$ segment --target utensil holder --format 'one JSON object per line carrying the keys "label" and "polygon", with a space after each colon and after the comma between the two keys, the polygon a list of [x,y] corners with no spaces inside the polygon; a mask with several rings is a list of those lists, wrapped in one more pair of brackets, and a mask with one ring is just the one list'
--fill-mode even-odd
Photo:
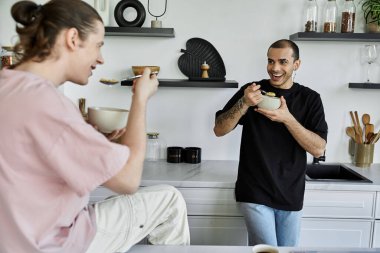
{"label": "utensil holder", "polygon": [[370,166],[373,162],[374,148],[374,144],[363,144],[357,143],[355,144],[354,157],[354,162],[355,166],[360,167],[370,167]]}

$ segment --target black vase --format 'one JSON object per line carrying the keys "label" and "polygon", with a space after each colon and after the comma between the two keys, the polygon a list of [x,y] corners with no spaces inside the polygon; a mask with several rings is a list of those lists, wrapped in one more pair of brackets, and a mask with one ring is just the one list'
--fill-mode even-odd
{"label": "black vase", "polygon": [[[140,1],[136,0],[121,0],[116,6],[114,10],[114,15],[116,23],[121,27],[141,27],[143,24],[145,20],[146,16],[146,12],[144,7]],[[135,20],[129,21],[124,18],[124,10],[128,8],[134,8],[137,13]]]}

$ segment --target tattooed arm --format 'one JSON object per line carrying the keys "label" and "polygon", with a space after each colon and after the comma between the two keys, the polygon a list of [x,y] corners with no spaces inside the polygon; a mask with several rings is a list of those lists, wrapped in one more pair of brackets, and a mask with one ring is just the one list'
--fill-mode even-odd
{"label": "tattooed arm", "polygon": [[240,119],[247,111],[250,106],[254,106],[258,104],[262,100],[262,96],[259,90],[260,86],[253,83],[247,87],[244,91],[244,96],[241,97],[231,109],[223,113],[217,117],[215,121],[214,132],[217,137],[222,136],[228,133],[234,129]]}
{"label": "tattooed arm", "polygon": [[244,97],[241,97],[233,107],[229,110],[223,113],[217,117],[215,121],[214,132],[217,137],[222,136],[230,132],[237,124],[240,118],[245,114],[249,107],[249,106],[244,103]]}

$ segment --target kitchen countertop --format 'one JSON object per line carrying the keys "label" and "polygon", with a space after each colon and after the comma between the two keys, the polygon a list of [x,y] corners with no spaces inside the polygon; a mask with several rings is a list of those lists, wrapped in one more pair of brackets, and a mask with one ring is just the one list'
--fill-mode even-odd
{"label": "kitchen countertop", "polygon": [[[142,186],[147,186],[159,184],[168,184],[177,187],[183,187],[212,188],[229,188],[234,189],[237,175],[238,165],[238,161],[224,160],[205,160],[198,164],[178,163],[169,163],[164,160],[160,160],[158,161],[146,161],[144,164],[144,169],[142,179]],[[344,190],[367,191],[380,191],[380,164],[372,164],[370,168],[360,168],[350,164],[345,164],[350,168],[362,175],[370,179],[373,183],[338,182],[306,182],[306,189],[311,190]]]}
{"label": "kitchen countertop", "polygon": [[[158,252],[163,253],[219,253],[252,253],[252,247],[248,246],[203,246],[199,245],[187,246],[169,246],[147,245],[134,245],[127,253],[154,253]],[[299,248],[283,247],[279,247],[279,253],[288,253],[292,252],[307,253],[315,253],[319,252],[330,253],[349,253],[354,252],[358,253],[369,252],[380,252],[380,249],[372,248],[329,248]]]}

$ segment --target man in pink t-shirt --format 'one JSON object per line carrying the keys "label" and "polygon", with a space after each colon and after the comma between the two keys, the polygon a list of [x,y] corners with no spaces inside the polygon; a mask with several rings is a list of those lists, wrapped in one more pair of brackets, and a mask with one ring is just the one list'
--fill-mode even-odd
{"label": "man in pink t-shirt", "polygon": [[[120,144],[111,142],[83,119],[77,107],[56,88],[68,81],[84,86],[95,67],[104,61],[100,52],[104,37],[104,27],[100,17],[94,9],[84,2],[76,0],[53,0],[41,6],[32,2],[20,1],[13,5],[11,12],[16,23],[20,41],[15,47],[16,52],[22,52],[16,65],[0,71],[0,223],[0,253],[29,253],[124,252],[147,235],[151,244],[189,244],[189,233],[185,201],[175,187],[163,186],[148,187],[138,190],[141,179],[146,142],[145,133],[145,113],[148,99],[156,92],[158,84],[157,77],[146,68],[142,77],[134,83],[127,127],[110,134],[109,138],[119,138]],[[121,195],[92,205],[88,205],[90,192],[102,185]]]}

